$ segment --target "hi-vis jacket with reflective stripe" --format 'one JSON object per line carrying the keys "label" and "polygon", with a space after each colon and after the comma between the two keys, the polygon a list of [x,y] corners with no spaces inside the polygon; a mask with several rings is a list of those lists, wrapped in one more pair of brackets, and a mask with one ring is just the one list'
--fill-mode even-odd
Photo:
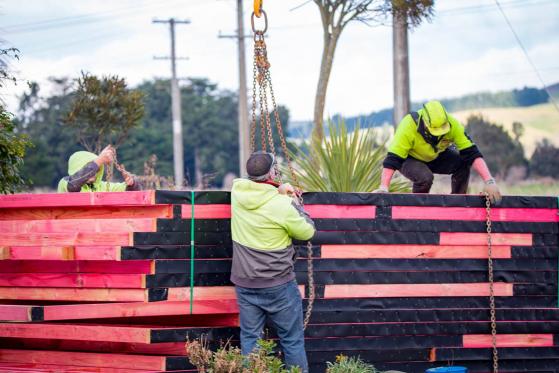
{"label": "hi-vis jacket with reflective stripe", "polygon": [[245,179],[236,179],[233,184],[231,195],[231,207],[232,211],[231,224],[233,243],[233,256],[231,276],[231,281],[237,286],[252,288],[264,288],[280,285],[294,279],[294,264],[296,253],[292,243],[292,239],[307,240],[311,239],[315,231],[314,224],[302,208],[296,205],[290,197],[279,194],[277,188],[271,185],[263,183],[258,183]]}
{"label": "hi-vis jacket with reflective stripe", "polygon": [[[457,150],[462,151],[475,145],[465,133],[464,128],[461,123],[448,113],[448,118],[450,125],[450,131],[442,137],[437,145],[437,151],[428,143],[425,140],[418,130],[418,125],[414,120],[410,114],[407,114],[400,123],[396,131],[393,139],[387,152],[392,153],[401,158],[405,159],[409,156],[424,162],[429,162],[435,160],[441,152],[445,151],[453,142],[456,146]],[[421,120],[423,109],[417,111]]]}

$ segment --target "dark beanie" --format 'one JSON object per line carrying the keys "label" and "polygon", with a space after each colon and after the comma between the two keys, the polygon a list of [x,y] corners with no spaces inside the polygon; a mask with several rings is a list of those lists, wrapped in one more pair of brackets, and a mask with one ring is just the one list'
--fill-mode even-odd
{"label": "dark beanie", "polygon": [[273,165],[274,159],[273,154],[262,151],[258,151],[251,154],[246,164],[246,168],[247,174],[251,177],[260,177],[265,175],[271,171]]}

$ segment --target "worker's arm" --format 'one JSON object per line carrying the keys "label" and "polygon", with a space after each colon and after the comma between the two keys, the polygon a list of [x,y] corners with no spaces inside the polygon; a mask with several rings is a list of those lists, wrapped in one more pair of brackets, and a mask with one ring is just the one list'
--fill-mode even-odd
{"label": "worker's arm", "polygon": [[304,241],[309,240],[313,237],[315,230],[314,222],[310,218],[309,214],[296,202],[296,197],[295,197],[285,216],[284,226],[289,236],[295,239]]}
{"label": "worker's arm", "polygon": [[67,181],[65,184],[66,192],[80,192],[83,185],[87,183],[91,178],[94,178],[99,170],[99,166],[96,162],[92,161],[87,163],[84,167],[72,175],[65,177],[63,180]]}
{"label": "worker's arm", "polygon": [[416,125],[411,115],[407,115],[400,124],[397,129],[393,139],[389,147],[387,155],[383,163],[383,169],[381,175],[381,180],[379,188],[374,191],[387,193],[389,190],[391,180],[396,170],[399,170],[404,162],[407,158],[410,150],[413,148],[416,129]]}

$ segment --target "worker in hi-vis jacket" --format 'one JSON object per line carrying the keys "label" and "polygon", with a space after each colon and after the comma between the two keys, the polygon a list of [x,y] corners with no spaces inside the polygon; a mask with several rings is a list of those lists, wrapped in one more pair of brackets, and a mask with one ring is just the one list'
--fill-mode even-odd
{"label": "worker in hi-vis jacket", "polygon": [[295,279],[294,266],[297,253],[291,239],[310,240],[315,232],[314,224],[299,203],[293,187],[288,184],[277,185],[274,181],[276,175],[274,154],[259,151],[252,154],[247,161],[246,168],[248,179],[236,179],[233,184],[231,195],[231,227],[233,243],[233,254],[231,274],[231,280],[235,286],[240,315],[241,343],[242,355],[249,355],[257,346],[257,341],[263,337],[262,333],[266,320],[275,328],[285,357],[285,362],[288,367],[299,366],[303,373],[309,372],[304,343],[302,300],[300,292]]}
{"label": "worker in hi-vis jacket", "polygon": [[388,193],[391,179],[396,170],[413,182],[413,193],[429,193],[434,179],[433,174],[452,174],[451,194],[466,194],[468,186],[471,167],[478,173],[485,183],[484,192],[488,193],[492,203],[499,203],[501,199],[501,194],[480,151],[466,133],[462,124],[448,113],[439,101],[429,101],[419,110],[406,115],[397,127],[394,137],[388,149],[388,153],[383,163],[380,187],[373,192],[382,193]]}

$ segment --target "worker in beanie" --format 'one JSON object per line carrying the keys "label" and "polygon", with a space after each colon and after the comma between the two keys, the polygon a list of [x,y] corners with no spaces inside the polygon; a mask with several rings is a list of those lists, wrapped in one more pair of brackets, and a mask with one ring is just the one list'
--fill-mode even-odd
{"label": "worker in beanie", "polygon": [[391,179],[396,170],[413,182],[413,193],[429,193],[434,179],[433,174],[452,174],[451,193],[456,194],[467,194],[470,172],[470,168],[474,169],[485,182],[484,191],[489,194],[492,203],[497,204],[501,201],[501,195],[497,186],[480,151],[467,135],[462,124],[448,113],[439,101],[429,101],[417,112],[410,113],[403,118],[396,131],[383,164],[380,187],[375,192],[388,193]]}
{"label": "worker in beanie", "polygon": [[246,164],[247,179],[234,179],[231,194],[233,255],[231,274],[231,280],[235,285],[240,316],[242,355],[248,355],[257,347],[256,342],[263,337],[263,329],[267,319],[276,330],[285,359],[287,367],[299,366],[304,373],[309,371],[304,345],[303,315],[301,295],[295,280],[294,265],[297,254],[291,239],[310,240],[315,232],[314,224],[299,203],[293,187],[287,183],[277,186],[274,182],[276,175],[274,154],[259,151],[252,154]]}
{"label": "worker in beanie", "polygon": [[58,188],[58,193],[71,192],[104,192],[108,191],[112,192],[140,190],[140,184],[132,174],[126,171],[121,174],[125,182],[115,183],[103,181],[104,166],[112,163],[115,158],[115,150],[110,144],[103,149],[99,155],[85,151],[79,151],[72,154],[69,159],[68,164],[68,175],[59,181]]}

